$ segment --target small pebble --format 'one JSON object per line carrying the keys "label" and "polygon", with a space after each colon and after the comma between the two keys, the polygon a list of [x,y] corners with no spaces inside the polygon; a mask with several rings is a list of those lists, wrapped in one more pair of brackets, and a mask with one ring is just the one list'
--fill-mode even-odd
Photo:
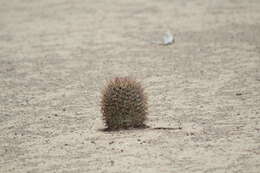
{"label": "small pebble", "polygon": [[112,167],[114,165],[114,161],[112,160],[110,162]]}

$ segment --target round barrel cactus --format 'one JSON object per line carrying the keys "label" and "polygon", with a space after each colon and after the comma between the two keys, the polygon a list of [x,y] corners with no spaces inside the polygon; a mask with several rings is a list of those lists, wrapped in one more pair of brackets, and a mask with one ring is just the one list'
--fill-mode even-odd
{"label": "round barrel cactus", "polygon": [[144,123],[146,119],[147,111],[148,108],[147,103],[147,97],[144,93],[144,89],[142,87],[140,83],[135,80],[128,77],[117,77],[117,78],[110,80],[107,85],[102,92],[101,111],[103,115],[103,119],[108,131],[109,130],[127,129],[132,128],[138,128],[147,127]]}

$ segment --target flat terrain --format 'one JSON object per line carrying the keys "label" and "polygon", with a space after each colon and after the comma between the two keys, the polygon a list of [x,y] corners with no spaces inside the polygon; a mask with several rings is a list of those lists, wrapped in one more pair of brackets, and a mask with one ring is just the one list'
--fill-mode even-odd
{"label": "flat terrain", "polygon": [[[119,173],[202,173],[260,173],[260,0],[255,0],[196,0],[192,1],[186,0],[88,0],[84,1],[54,0],[37,1],[33,0],[0,0],[0,173],[104,173],[108,172]],[[151,129],[110,132],[99,131],[104,127],[100,111],[100,92],[107,80],[117,76],[132,76],[141,81],[149,98],[149,117],[147,124],[153,127],[183,127],[179,130],[159,129]],[[158,45],[151,42],[159,41],[168,29],[173,35],[176,43],[166,46]]]}

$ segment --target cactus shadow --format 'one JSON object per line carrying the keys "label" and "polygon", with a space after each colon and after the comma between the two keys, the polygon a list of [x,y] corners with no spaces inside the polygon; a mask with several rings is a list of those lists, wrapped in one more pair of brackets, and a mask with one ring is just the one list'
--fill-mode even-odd
{"label": "cactus shadow", "polygon": [[151,127],[147,125],[142,125],[142,126],[127,128],[120,128],[116,129],[104,128],[98,129],[98,131],[105,132],[113,132],[122,131],[137,130],[143,130]]}

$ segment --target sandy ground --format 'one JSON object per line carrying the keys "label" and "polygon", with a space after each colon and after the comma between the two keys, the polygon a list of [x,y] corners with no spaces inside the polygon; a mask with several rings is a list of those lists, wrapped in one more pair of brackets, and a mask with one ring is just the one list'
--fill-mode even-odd
{"label": "sandy ground", "polygon": [[[37,1],[33,0],[0,0],[0,157],[0,173],[7,173],[84,173],[88,172],[143,173],[186,173],[190,172],[219,173],[260,173],[260,0],[220,0],[216,1],[206,0],[185,1],[181,0],[123,0],[88,0],[84,1],[54,0]],[[151,129],[114,132],[103,132],[99,130],[103,127],[100,110],[100,92],[106,80],[116,76],[134,76],[143,83],[149,96],[149,119],[146,123],[153,127],[182,127],[182,130],[157,130]],[[166,30],[171,31],[177,41],[171,46],[159,46],[150,42],[160,39]]]}

